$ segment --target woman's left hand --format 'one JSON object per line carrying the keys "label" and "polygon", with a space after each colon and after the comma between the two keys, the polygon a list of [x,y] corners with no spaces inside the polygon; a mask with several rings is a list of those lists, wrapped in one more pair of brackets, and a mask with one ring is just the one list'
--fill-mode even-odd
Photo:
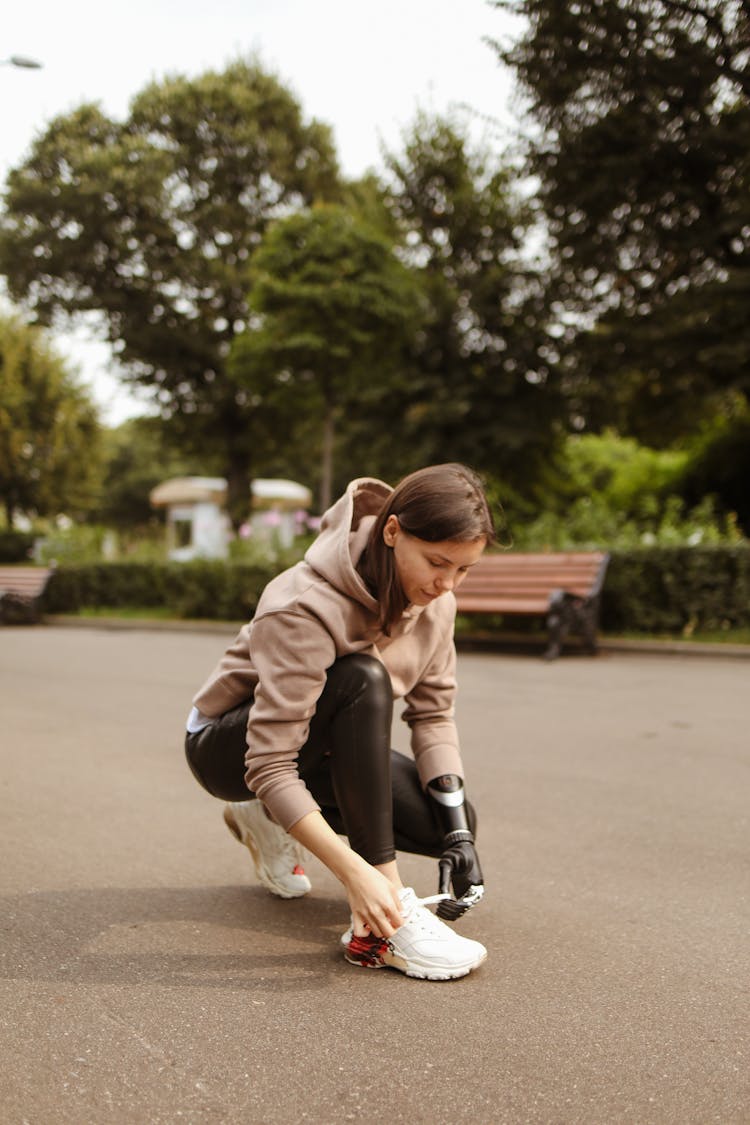
{"label": "woman's left hand", "polygon": [[397,889],[383,874],[358,856],[360,862],[351,875],[343,880],[351,911],[354,932],[356,936],[363,936],[370,933],[377,937],[389,938],[403,923],[403,919]]}
{"label": "woman's left hand", "polygon": [[379,937],[390,937],[403,923],[397,887],[384,875],[345,844],[327,823],[320,812],[314,811],[307,814],[291,827],[290,834],[325,864],[344,886],[351,910],[355,934],[362,936],[370,932]]}

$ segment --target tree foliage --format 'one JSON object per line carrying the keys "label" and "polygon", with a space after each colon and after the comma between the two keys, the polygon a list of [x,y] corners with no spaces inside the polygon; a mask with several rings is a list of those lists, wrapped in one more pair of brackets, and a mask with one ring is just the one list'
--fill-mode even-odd
{"label": "tree foliage", "polygon": [[690,459],[687,451],[652,449],[612,432],[569,436],[556,459],[554,476],[548,480],[543,504],[535,513],[527,512],[519,520],[510,505],[512,538],[519,549],[544,550],[606,549],[675,544],[737,543],[742,539],[734,515],[724,510],[705,492],[686,499],[687,491],[679,492]]}
{"label": "tree foliage", "polygon": [[108,337],[128,378],[154,388],[160,407],[195,449],[222,450],[231,496],[246,503],[253,455],[247,433],[253,411],[245,392],[226,378],[225,362],[233,337],[247,326],[247,266],[271,218],[338,192],[338,174],[329,128],[304,122],[298,102],[280,82],[255,63],[236,61],[221,73],[210,72],[193,80],[177,76],[149,86],[134,98],[125,122],[112,121],[96,105],[86,105],[53,121],[37,140],[28,159],[10,174],[0,229],[0,268],[7,276],[10,293],[26,302],[42,321],[92,310],[103,312]]}
{"label": "tree foliage", "polygon": [[[288,437],[316,418],[321,452],[321,508],[327,507],[332,497],[334,440],[338,423],[345,418],[348,425],[354,417],[367,417],[377,426],[382,406],[403,376],[402,367],[408,341],[414,336],[421,309],[415,276],[396,258],[389,241],[342,206],[322,206],[281,220],[270,229],[253,259],[250,303],[260,321],[235,343],[232,358],[233,377],[257,398],[257,409],[276,413],[277,425]],[[355,476],[370,471],[362,454]]]}
{"label": "tree foliage", "polygon": [[[555,249],[560,307],[599,317],[593,337],[575,341],[570,368],[572,386],[599,425],[606,420],[606,403],[613,393],[621,423],[652,439],[669,439],[693,425],[709,403],[722,402],[731,391],[750,392],[750,322],[746,314],[750,288],[750,9],[742,0],[584,0],[563,4],[551,0],[497,0],[497,7],[524,15],[527,29],[511,46],[498,47],[502,60],[514,68],[533,120],[529,167],[538,178],[539,196]],[[599,399],[586,403],[586,392],[598,383]]]}
{"label": "tree foliage", "polygon": [[403,411],[407,427],[407,449],[416,463],[449,459],[465,460],[512,483],[530,487],[557,441],[561,404],[554,376],[555,348],[548,326],[544,287],[527,246],[532,218],[514,188],[515,171],[495,155],[473,148],[459,122],[420,115],[406,136],[402,154],[389,154],[388,206],[403,240],[405,258],[419,275],[429,308],[426,325],[415,343],[410,395]]}
{"label": "tree foliage", "polygon": [[168,478],[185,475],[202,475],[210,472],[213,467],[211,461],[186,458],[174,446],[174,439],[168,423],[158,417],[145,416],[130,419],[103,434],[104,466],[102,495],[94,517],[103,524],[121,530],[137,528],[154,521],[156,514],[150,505],[149,494],[154,487]]}
{"label": "tree foliage", "polygon": [[15,515],[37,516],[80,515],[90,509],[96,501],[100,484],[100,427],[95,407],[38,330],[11,316],[0,319],[0,500],[4,506],[7,525],[12,528]]}
{"label": "tree foliage", "polygon": [[676,489],[688,504],[697,504],[703,496],[711,496],[724,513],[734,514],[745,536],[750,539],[750,491],[747,486],[750,479],[750,409],[745,401],[737,400],[735,409],[707,422],[689,450],[689,457]]}

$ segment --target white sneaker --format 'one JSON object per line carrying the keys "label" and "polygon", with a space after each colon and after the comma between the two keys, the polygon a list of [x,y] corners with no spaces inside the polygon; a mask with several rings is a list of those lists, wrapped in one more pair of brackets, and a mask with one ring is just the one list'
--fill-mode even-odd
{"label": "white sneaker", "polygon": [[303,849],[292,837],[266,816],[261,800],[254,799],[250,801],[229,803],[224,810],[224,820],[234,836],[249,849],[259,881],[272,893],[283,898],[301,897],[311,890],[311,884],[303,870]]}
{"label": "white sneaker", "polygon": [[367,968],[393,967],[411,977],[433,980],[444,980],[462,977],[480,965],[487,958],[487,950],[478,942],[459,935],[427,909],[425,904],[440,901],[444,896],[440,895],[420,900],[410,887],[399,890],[404,923],[389,939],[371,936],[355,937],[351,928],[341,937],[346,960],[353,964]]}

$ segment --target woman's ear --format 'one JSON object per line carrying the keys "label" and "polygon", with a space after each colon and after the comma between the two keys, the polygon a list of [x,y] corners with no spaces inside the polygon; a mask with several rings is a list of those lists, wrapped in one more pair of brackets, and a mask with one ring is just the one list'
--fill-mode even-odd
{"label": "woman's ear", "polygon": [[383,528],[383,540],[387,547],[394,547],[400,530],[400,525],[397,516],[391,514],[387,519]]}

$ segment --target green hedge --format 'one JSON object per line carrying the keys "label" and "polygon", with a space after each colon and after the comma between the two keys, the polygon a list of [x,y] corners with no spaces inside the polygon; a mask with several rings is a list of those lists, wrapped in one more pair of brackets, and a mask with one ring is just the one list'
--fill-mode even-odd
{"label": "green hedge", "polygon": [[9,564],[29,562],[35,539],[34,534],[7,530],[2,530],[0,534],[0,563]]}
{"label": "green hedge", "polygon": [[681,633],[696,630],[716,630],[747,627],[750,623],[750,546],[653,548],[612,552],[602,596],[601,626],[604,632],[634,631],[652,633]]}
{"label": "green hedge", "polygon": [[[750,546],[657,548],[613,552],[603,590],[601,624],[604,632],[680,633],[694,629],[707,630],[750,627]],[[87,607],[137,608],[164,607],[179,618],[246,620],[252,615],[261,591],[273,575],[275,570],[242,563],[199,562],[186,564],[107,563],[58,567],[44,596],[44,609],[50,613],[73,613]]]}
{"label": "green hedge", "polygon": [[165,608],[179,618],[203,618],[225,620],[247,620],[254,611],[260,592],[273,575],[273,571],[245,564],[227,564],[220,562],[197,562],[187,564],[109,563],[60,566],[51,579],[44,596],[43,609],[49,613],[74,613],[87,608]]}

